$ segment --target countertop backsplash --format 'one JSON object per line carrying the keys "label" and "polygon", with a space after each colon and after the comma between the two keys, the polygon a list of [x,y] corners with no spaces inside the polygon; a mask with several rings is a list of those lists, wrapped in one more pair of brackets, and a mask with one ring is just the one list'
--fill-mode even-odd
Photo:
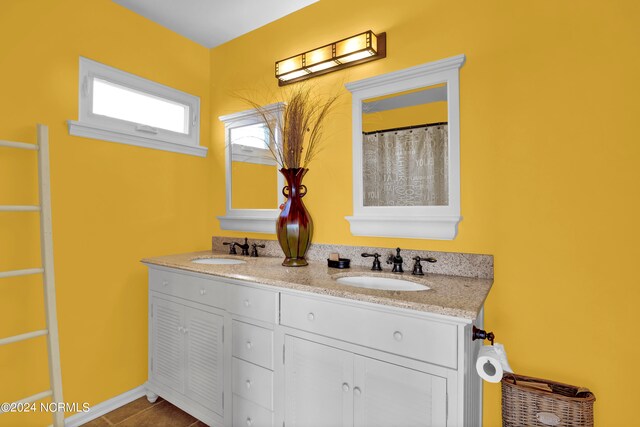
{"label": "countertop backsplash", "polygon": [[[494,264],[492,255],[432,251],[409,249],[401,246],[401,255],[404,260],[404,270],[410,273],[414,262],[412,258],[418,255],[423,258],[431,257],[437,259],[436,263],[421,262],[425,273],[430,273],[474,278],[493,279]],[[391,266],[385,263],[389,254],[395,254],[395,248],[370,247],[322,244],[312,243],[306,255],[307,261],[321,261],[326,262],[330,253],[338,252],[341,258],[350,258],[352,266],[372,266],[372,258],[365,258],[360,255],[363,253],[380,253],[384,270],[391,270]],[[274,240],[249,239],[249,243],[265,244],[265,248],[258,248],[260,256],[279,257],[284,257],[278,242]],[[244,243],[244,237],[228,237],[212,236],[212,250],[217,252],[222,251],[228,251],[228,246],[223,245],[223,242],[234,241],[240,243]]]}

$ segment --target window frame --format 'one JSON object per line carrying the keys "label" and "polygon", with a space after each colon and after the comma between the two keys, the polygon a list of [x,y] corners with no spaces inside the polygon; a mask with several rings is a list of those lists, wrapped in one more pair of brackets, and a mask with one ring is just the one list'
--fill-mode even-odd
{"label": "window frame", "polygon": [[[466,59],[465,54],[456,56],[345,84],[352,95],[353,209],[353,215],[344,217],[350,222],[351,235],[362,236],[389,237],[418,239],[451,240],[456,238],[458,231],[458,225],[461,220],[460,173],[460,98],[459,71]],[[363,202],[363,171],[362,104],[364,100],[426,87],[446,83],[448,108],[448,186],[449,204],[441,206],[365,206]]]}
{"label": "window frame", "polygon": [[[68,120],[69,135],[85,137],[167,151],[180,153],[203,157],[207,155],[207,147],[199,146],[200,136],[200,98],[196,96],[181,91],[84,57],[80,57],[79,64],[78,94],[79,104],[79,117],[78,121]],[[93,101],[93,79],[96,78],[155,97],[188,106],[189,110],[188,134],[176,132],[116,118],[96,114],[92,113]]]}

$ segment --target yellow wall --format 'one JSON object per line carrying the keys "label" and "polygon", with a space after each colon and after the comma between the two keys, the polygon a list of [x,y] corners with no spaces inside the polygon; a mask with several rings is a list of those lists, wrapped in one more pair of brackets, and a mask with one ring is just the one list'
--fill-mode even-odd
{"label": "yellow wall", "polygon": [[[411,248],[494,254],[496,282],[487,302],[487,324],[507,346],[512,366],[519,372],[588,386],[597,394],[596,422],[607,427],[635,423],[634,404],[640,397],[637,387],[635,324],[640,285],[634,266],[638,254],[640,202],[636,192],[640,176],[637,128],[640,64],[638,56],[640,5],[631,0],[608,2],[489,2],[429,0],[404,0],[393,7],[381,0],[322,1],[210,52],[106,0],[3,0],[0,21],[0,138],[34,142],[35,122],[49,123],[51,134],[53,219],[65,401],[98,403],[143,383],[146,378],[146,269],[137,262],[141,257],[205,249],[211,234],[240,235],[221,231],[215,217],[224,213],[224,128],[216,117],[248,108],[232,94],[241,90],[278,91],[273,76],[274,61],[368,29],[388,32],[388,58],[315,79],[322,89],[331,90],[351,81],[462,53],[468,56],[461,73],[462,221],[458,239],[449,242],[352,237],[344,216],[352,214],[350,116],[350,98],[347,93],[332,119],[325,150],[314,161],[304,183],[310,188],[305,200],[314,218],[315,242]],[[86,56],[202,97],[202,141],[206,146],[211,129],[210,154],[206,159],[69,136],[64,121],[77,118],[78,55]],[[43,348],[41,342],[0,349],[0,402],[40,391],[46,383],[43,370],[31,368]],[[39,312],[41,300],[37,277],[0,282],[0,337],[40,326],[43,319],[29,320]],[[34,217],[5,214],[1,221],[0,270],[30,266],[37,261],[37,223]],[[0,157],[0,203],[35,202],[36,185],[29,153],[3,153]],[[500,425],[499,386],[486,384],[484,409],[487,426]],[[3,414],[0,426],[45,424],[43,417],[20,418]]]}
{"label": "yellow wall", "polygon": [[[636,425],[634,407],[639,398],[637,369],[636,314],[640,296],[640,283],[636,267],[640,237],[639,216],[640,149],[637,126],[640,66],[638,54],[640,5],[632,0],[608,2],[563,2],[544,0],[537,2],[406,0],[393,5],[383,0],[322,1],[211,51],[211,117],[247,109],[231,95],[237,90],[276,91],[273,62],[367,29],[388,34],[388,58],[315,79],[320,88],[329,90],[351,81],[459,54],[468,55],[461,74],[462,223],[455,241],[409,240],[353,237],[344,216],[352,214],[350,116],[350,98],[347,94],[332,118],[325,149],[313,163],[304,181],[310,191],[304,199],[314,219],[314,242],[411,248],[493,254],[495,258],[495,284],[486,304],[487,324],[507,346],[512,366],[520,373],[588,386],[597,394],[596,419],[598,426]],[[485,385],[485,421],[488,426],[500,425],[499,385]],[[223,180],[224,129],[214,120],[212,135],[216,182]],[[224,214],[223,187],[214,190],[215,215]]]}
{"label": "yellow wall", "polygon": [[[203,118],[209,117],[209,51],[107,0],[3,0],[0,9],[0,139],[35,142],[35,122],[50,125],[53,224],[62,371],[65,401],[96,404],[143,384],[147,375],[147,301],[146,268],[138,262],[142,257],[208,248],[215,211],[209,191],[211,175],[210,159],[70,136],[65,120],[78,118],[78,57],[82,55],[201,97]],[[12,401],[47,389],[45,341],[41,339],[0,349],[0,401]],[[39,277],[0,280],[0,338],[43,327],[41,285]],[[0,271],[39,265],[37,214],[0,214]],[[34,153],[0,150],[0,204],[37,202],[36,166]],[[51,418],[39,415],[18,416],[0,415],[0,426],[49,425]],[[210,133],[209,120],[202,120],[201,143],[208,145]]]}

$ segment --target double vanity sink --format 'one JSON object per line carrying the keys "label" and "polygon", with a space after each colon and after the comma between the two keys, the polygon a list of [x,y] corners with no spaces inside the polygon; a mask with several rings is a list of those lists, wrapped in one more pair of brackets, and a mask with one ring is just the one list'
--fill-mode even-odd
{"label": "double vanity sink", "polygon": [[424,276],[371,270],[370,266],[353,265],[345,270],[328,268],[325,261],[311,261],[307,267],[285,268],[280,257],[252,257],[207,251],[150,258],[142,261],[149,267],[149,364],[147,398],[152,401],[160,396],[209,425],[219,427],[241,426],[264,427],[325,425],[330,426],[407,425],[445,427],[481,425],[481,381],[472,369],[481,343],[471,340],[473,326],[483,327],[483,304],[492,284],[491,279],[429,274]]}
{"label": "double vanity sink", "polygon": [[[387,277],[379,275],[354,275],[356,276],[338,277],[334,278],[338,284],[352,287],[378,290],[401,291],[425,291],[430,289],[428,286],[415,282],[407,280]],[[190,261],[193,263],[203,265],[230,265],[247,264],[244,260],[235,258],[213,257],[195,258]]]}

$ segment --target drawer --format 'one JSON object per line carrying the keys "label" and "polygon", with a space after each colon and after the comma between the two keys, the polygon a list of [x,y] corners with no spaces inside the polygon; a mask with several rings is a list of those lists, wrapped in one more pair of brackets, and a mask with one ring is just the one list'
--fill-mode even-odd
{"label": "drawer", "polygon": [[150,290],[204,304],[220,308],[224,308],[225,296],[225,285],[221,283],[210,280],[189,275],[159,270],[149,269],[149,284]]}
{"label": "drawer", "polygon": [[273,331],[261,327],[234,320],[232,323],[232,355],[265,368],[273,370]]}
{"label": "drawer", "polygon": [[235,395],[233,397],[233,421],[232,425],[236,427],[244,426],[255,427],[273,427],[273,413],[270,411],[254,403]]}
{"label": "drawer", "polygon": [[295,328],[415,359],[455,369],[457,368],[457,327],[451,324],[380,311],[349,305],[290,295],[281,294],[281,324]]}
{"label": "drawer", "polygon": [[229,303],[228,310],[232,313],[254,319],[272,323],[276,323],[276,318],[278,299],[278,293],[239,285],[229,286],[228,293]]}
{"label": "drawer", "polygon": [[257,366],[234,357],[232,360],[232,389],[233,393],[270,410],[273,410],[273,374],[270,370]]}

